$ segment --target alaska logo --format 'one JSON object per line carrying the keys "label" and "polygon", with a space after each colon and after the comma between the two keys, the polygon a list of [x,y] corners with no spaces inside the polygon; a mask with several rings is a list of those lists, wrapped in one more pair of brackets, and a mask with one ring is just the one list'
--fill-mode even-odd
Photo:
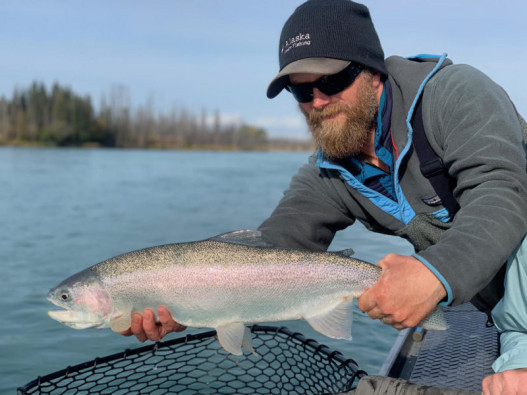
{"label": "alaska logo", "polygon": [[310,35],[309,33],[303,34],[304,33],[299,33],[299,34],[286,40],[282,45],[281,50],[281,54],[285,54],[289,52],[291,49],[300,47],[306,45],[310,46],[311,42],[310,39]]}

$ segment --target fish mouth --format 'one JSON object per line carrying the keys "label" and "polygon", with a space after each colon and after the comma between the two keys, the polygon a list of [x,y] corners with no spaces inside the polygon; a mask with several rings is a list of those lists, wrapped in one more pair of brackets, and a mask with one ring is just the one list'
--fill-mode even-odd
{"label": "fish mouth", "polygon": [[54,310],[48,311],[48,316],[53,319],[63,324],[76,329],[84,329],[98,327],[104,323],[101,321],[95,321],[86,317],[82,312],[76,312],[69,308],[62,305],[58,303],[54,300],[48,296],[48,300],[55,305],[63,309],[61,310]]}
{"label": "fish mouth", "polygon": [[76,315],[73,311],[64,309],[66,310],[58,310],[48,311],[48,316],[53,319],[65,324],[73,322],[75,322],[76,316]]}
{"label": "fish mouth", "polygon": [[48,316],[53,319],[63,324],[76,329],[83,329],[99,327],[104,323],[101,321],[93,321],[84,319],[83,315],[70,310],[55,310],[53,311],[48,311]]}
{"label": "fish mouth", "polygon": [[60,322],[65,322],[63,323],[69,322],[73,320],[75,314],[70,308],[66,307],[59,303],[51,296],[52,292],[48,294],[47,300],[56,306],[61,308],[63,310],[56,310],[48,311],[48,316]]}

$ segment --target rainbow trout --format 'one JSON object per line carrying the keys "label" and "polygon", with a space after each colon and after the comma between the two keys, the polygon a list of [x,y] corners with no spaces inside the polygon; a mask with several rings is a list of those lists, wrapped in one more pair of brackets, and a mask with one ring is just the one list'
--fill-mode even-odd
{"label": "rainbow trout", "polygon": [[[177,322],[189,327],[216,328],[218,339],[225,350],[236,355],[242,355],[242,345],[251,351],[250,332],[243,324],[304,319],[316,330],[331,338],[351,340],[352,301],[376,282],[381,270],[376,266],[341,253],[329,252],[313,252],[247,245],[236,241],[257,238],[259,231],[239,231],[202,241],[164,245],[134,251],[106,260],[69,277],[49,292],[47,299],[64,310],[48,312],[50,317],[75,329],[96,328],[110,328],[117,333],[130,329],[132,313],[148,307],[155,309],[159,305],[165,305]],[[421,325],[428,329],[447,329],[441,310],[437,310]]]}

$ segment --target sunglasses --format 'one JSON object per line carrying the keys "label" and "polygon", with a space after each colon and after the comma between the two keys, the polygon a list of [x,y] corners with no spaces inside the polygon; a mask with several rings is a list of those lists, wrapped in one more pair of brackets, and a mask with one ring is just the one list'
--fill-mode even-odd
{"label": "sunglasses", "polygon": [[294,97],[299,103],[310,103],[313,99],[313,89],[316,88],[323,93],[328,96],[334,95],[346,89],[352,84],[363,69],[361,66],[355,64],[351,64],[337,74],[325,75],[313,82],[298,84],[290,84],[285,87]]}

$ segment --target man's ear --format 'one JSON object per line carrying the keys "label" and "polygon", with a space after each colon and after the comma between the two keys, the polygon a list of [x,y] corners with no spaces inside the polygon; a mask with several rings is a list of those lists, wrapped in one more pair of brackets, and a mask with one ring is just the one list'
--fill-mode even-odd
{"label": "man's ear", "polygon": [[376,71],[372,71],[372,84],[373,88],[377,90],[377,98],[380,102],[380,98],[382,94],[384,86],[383,80],[380,72]]}
{"label": "man's ear", "polygon": [[372,71],[372,81],[374,85],[375,88],[378,88],[381,84],[382,86],[382,80],[381,73],[377,71]]}

